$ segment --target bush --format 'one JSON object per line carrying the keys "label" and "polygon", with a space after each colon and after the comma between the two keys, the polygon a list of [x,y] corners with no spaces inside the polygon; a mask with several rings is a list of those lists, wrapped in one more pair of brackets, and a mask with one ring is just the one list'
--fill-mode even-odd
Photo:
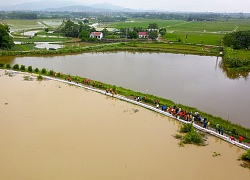
{"label": "bush", "polygon": [[183,124],[185,125],[181,126],[180,131],[181,133],[185,133],[190,132],[194,129],[192,124],[190,123],[186,123],[188,124]]}
{"label": "bush", "polygon": [[249,161],[250,163],[250,149],[248,149],[246,153],[242,154],[241,159],[247,161]]}
{"label": "bush", "polygon": [[201,145],[203,142],[203,140],[200,134],[198,134],[195,130],[191,130],[191,131],[187,133],[184,137],[183,143],[184,142],[186,144],[193,143],[199,145]]}
{"label": "bush", "polygon": [[39,71],[39,69],[37,68],[35,68],[35,72],[38,73]]}
{"label": "bush", "polygon": [[4,67],[4,63],[2,62],[0,62],[0,67]]}
{"label": "bush", "polygon": [[38,75],[37,78],[37,80],[43,80],[43,77],[40,75]]}
{"label": "bush", "polygon": [[19,64],[15,64],[13,67],[14,70],[19,70]]}
{"label": "bush", "polygon": [[55,71],[51,70],[49,71],[49,75],[54,76],[54,72]]}
{"label": "bush", "polygon": [[178,134],[177,133],[174,137],[177,139],[182,139],[182,135]]}
{"label": "bush", "polygon": [[28,71],[31,72],[32,72],[33,68],[32,70],[32,66],[28,66]]}
{"label": "bush", "polygon": [[42,74],[46,74],[47,71],[44,67],[41,72]]}
{"label": "bush", "polygon": [[6,68],[9,69],[11,68],[11,65],[10,64],[6,64]]}
{"label": "bush", "polygon": [[25,65],[21,65],[21,66],[20,70],[25,71],[26,69]]}

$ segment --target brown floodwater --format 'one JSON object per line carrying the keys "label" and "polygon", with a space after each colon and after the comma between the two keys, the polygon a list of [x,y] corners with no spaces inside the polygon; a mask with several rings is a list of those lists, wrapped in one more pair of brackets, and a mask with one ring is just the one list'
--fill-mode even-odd
{"label": "brown floodwater", "polygon": [[[250,176],[250,170],[242,167],[241,162],[236,159],[246,151],[214,137],[208,136],[207,146],[199,147],[193,145],[179,146],[179,141],[173,137],[180,127],[180,123],[175,120],[140,107],[109,97],[80,88],[52,81],[23,81],[23,75],[18,75],[14,77],[0,76],[0,112],[0,179],[85,179],[135,179],[139,180],[172,179],[190,179],[194,180],[207,179],[238,179],[247,180]],[[1,76],[4,71],[0,71]]]}
{"label": "brown floodwater", "polygon": [[1,61],[13,64],[23,64],[27,66],[31,65],[40,69],[45,68],[65,73],[89,78],[118,86],[120,86],[137,91],[151,94],[171,100],[175,102],[197,108],[202,111],[221,117],[234,123],[240,124],[246,127],[250,128],[250,123],[248,113],[250,105],[250,82],[248,78],[249,74],[233,73],[226,72],[220,67],[221,58],[204,56],[161,53],[138,53],[118,52],[116,53],[90,53],[74,55],[57,56],[23,57],[1,57]]}

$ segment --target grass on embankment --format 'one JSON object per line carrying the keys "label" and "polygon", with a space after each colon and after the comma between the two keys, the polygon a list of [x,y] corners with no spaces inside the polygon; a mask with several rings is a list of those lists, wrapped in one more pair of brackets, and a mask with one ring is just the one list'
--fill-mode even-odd
{"label": "grass on embankment", "polygon": [[227,69],[233,71],[250,71],[250,50],[232,50],[234,49],[227,47],[229,48],[225,48],[223,60],[224,65],[226,68]]}
{"label": "grass on embankment", "polygon": [[[210,120],[211,124],[210,126],[214,129],[217,123],[222,127],[225,129],[225,133],[229,135],[233,134],[237,139],[237,135],[233,133],[236,129],[238,135],[240,134],[244,137],[244,141],[250,143],[250,129],[237,124],[233,124],[230,122],[226,120],[198,110],[197,108],[186,106],[187,105],[178,104],[170,100],[159,97],[149,94],[145,94],[140,92],[136,92],[129,89],[126,89],[122,87],[116,87],[115,85],[105,84],[105,83],[93,80],[90,80],[90,84],[85,84],[97,88],[105,90],[108,89],[112,89],[114,92],[117,91],[117,93],[126,97],[131,98],[141,96],[144,103],[151,104],[149,105],[155,106],[154,100],[159,100],[160,105],[174,106],[175,104],[188,112],[198,112],[203,116],[201,117],[205,117]],[[37,69],[39,68],[34,69],[30,65],[27,69],[24,65],[18,66],[20,65],[15,65],[12,67],[8,64],[0,63],[0,68],[19,70],[32,73],[40,74],[48,76],[53,76],[54,78],[55,72],[52,70],[47,71],[44,67],[42,70]],[[86,78],[59,73],[55,73],[57,74],[57,78],[66,79],[70,76],[72,80],[72,81],[77,82],[84,84],[86,83],[84,81]]]}
{"label": "grass on embankment", "polygon": [[21,55],[33,55],[54,54],[62,54],[75,53],[94,52],[98,52],[119,51],[123,51],[146,52],[161,52],[165,53],[186,54],[202,55],[213,56],[219,56],[219,48],[211,46],[195,45],[180,44],[176,43],[175,44],[169,43],[150,41],[143,43],[145,42],[139,42],[133,41],[135,42],[128,42],[130,43],[123,42],[121,43],[103,44],[100,41],[100,44],[94,44],[92,47],[91,45],[85,46],[77,46],[61,48],[54,51],[44,50],[39,50],[26,52],[18,51],[0,51],[0,55],[12,56]]}

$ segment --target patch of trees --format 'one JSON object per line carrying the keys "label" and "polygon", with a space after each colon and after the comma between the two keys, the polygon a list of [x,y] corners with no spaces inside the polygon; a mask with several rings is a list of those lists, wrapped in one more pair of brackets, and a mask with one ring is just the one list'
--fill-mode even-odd
{"label": "patch of trees", "polygon": [[[148,38],[154,40],[158,38],[158,28],[158,24],[156,23],[150,23],[148,26],[148,28],[137,27],[131,28],[121,28],[120,31],[120,36],[123,38],[133,39],[137,39],[139,37],[138,33],[141,32],[147,32],[148,36]],[[165,34],[166,32],[166,30],[167,29],[163,28],[159,30],[162,34]]]}
{"label": "patch of trees", "polygon": [[14,45],[14,44],[12,37],[8,34],[10,33],[9,28],[7,25],[0,24],[0,49],[6,50],[11,49]]}
{"label": "patch of trees", "polygon": [[126,17],[122,17],[110,16],[102,16],[104,17],[99,17],[98,20],[98,22],[117,22],[126,21],[127,18]]}
{"label": "patch of trees", "polygon": [[240,31],[234,32],[227,34],[223,37],[223,41],[224,45],[228,47],[232,47],[234,49],[250,49],[250,30],[246,31]]}
{"label": "patch of trees", "polygon": [[68,21],[63,21],[62,25],[58,28],[58,31],[65,34],[65,36],[69,37],[78,38],[78,37],[81,38],[82,41],[87,41],[91,39],[90,37],[90,33],[93,32],[97,31],[96,30],[95,28],[82,23],[80,20],[76,25],[76,23],[70,20],[66,20]]}
{"label": "patch of trees", "polygon": [[16,11],[12,12],[6,13],[3,15],[5,15],[5,19],[37,19],[38,17],[36,13],[30,12],[21,12]]}

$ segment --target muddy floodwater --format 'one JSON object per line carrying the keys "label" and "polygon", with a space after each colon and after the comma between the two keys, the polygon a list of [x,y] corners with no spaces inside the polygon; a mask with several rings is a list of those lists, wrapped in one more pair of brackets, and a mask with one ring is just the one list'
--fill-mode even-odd
{"label": "muddy floodwater", "polygon": [[171,179],[190,179],[194,180],[227,179],[236,179],[247,180],[250,176],[250,170],[242,167],[241,162],[237,160],[244,150],[211,136],[207,140],[207,146],[201,147],[190,145],[179,147],[178,140],[173,137],[180,127],[180,123],[175,120],[140,107],[80,88],[52,81],[23,81],[23,75],[18,75],[13,77],[3,76],[3,71],[0,71],[0,95],[0,145],[1,149],[0,160],[0,179],[33,179],[50,180],[59,179],[91,179],[95,180],[126,179],[146,180]]}
{"label": "muddy floodwater", "polygon": [[56,56],[24,57],[2,57],[0,61],[13,64],[17,64],[36,67],[40,69],[44,68],[70,74],[89,78],[118,86],[120,86],[137,91],[151,94],[168,99],[172,100],[176,103],[184,104],[223,118],[230,121],[244,126],[250,128],[250,122],[248,112],[250,105],[250,82],[248,73],[235,73],[225,72],[220,66],[221,58],[204,56],[158,53],[140,53],[119,52],[115,53],[89,53],[76,55]]}

